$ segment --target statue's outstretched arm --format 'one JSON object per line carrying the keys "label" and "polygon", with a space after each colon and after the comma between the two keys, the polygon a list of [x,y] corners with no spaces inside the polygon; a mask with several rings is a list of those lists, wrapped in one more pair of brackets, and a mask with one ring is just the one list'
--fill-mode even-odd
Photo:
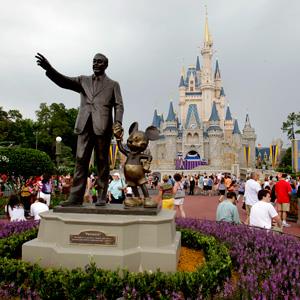
{"label": "statue's outstretched arm", "polygon": [[46,71],[46,75],[55,83],[59,86],[63,88],[72,90],[79,93],[82,92],[82,87],[80,83],[80,77],[68,77],[63,75],[54,69],[49,62],[42,54],[38,53],[35,57],[36,57],[37,61],[37,65],[38,65]]}

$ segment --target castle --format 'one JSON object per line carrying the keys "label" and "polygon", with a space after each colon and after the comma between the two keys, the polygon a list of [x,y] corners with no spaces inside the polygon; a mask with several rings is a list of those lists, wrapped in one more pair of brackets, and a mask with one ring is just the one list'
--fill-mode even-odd
{"label": "castle", "polygon": [[152,125],[160,129],[160,139],[150,143],[150,151],[153,157],[152,169],[161,170],[171,170],[178,169],[185,170],[206,168],[224,170],[230,170],[234,164],[242,168],[250,168],[255,167],[255,153],[256,133],[250,122],[249,116],[247,113],[242,133],[239,128],[238,120],[233,118],[229,106],[226,101],[218,60],[216,60],[214,71],[212,67],[213,49],[213,42],[208,25],[208,19],[206,15],[204,33],[204,42],[201,50],[202,60],[202,67],[200,63],[199,56],[197,56],[196,65],[189,66],[186,73],[182,68],[179,86],[179,102],[178,113],[175,113],[172,101],[170,102],[168,114],[166,119],[155,110]]}

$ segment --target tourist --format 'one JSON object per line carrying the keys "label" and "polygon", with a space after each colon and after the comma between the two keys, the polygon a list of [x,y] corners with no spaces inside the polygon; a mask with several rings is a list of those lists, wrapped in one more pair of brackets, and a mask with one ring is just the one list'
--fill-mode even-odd
{"label": "tourist", "polygon": [[48,206],[48,207],[50,206],[51,198],[52,188],[52,184],[50,179],[51,177],[47,175],[44,175],[41,183],[42,183],[41,189],[38,197],[43,198]]}
{"label": "tourist", "polygon": [[187,193],[187,190],[189,186],[189,181],[186,175],[184,177],[183,184],[185,192]]}
{"label": "tourist", "polygon": [[182,218],[185,218],[186,216],[183,207],[184,202],[185,198],[185,192],[183,187],[183,183],[181,181],[182,177],[180,174],[176,173],[174,176],[175,182],[175,184],[173,188],[174,200],[174,202],[175,208],[177,212],[179,211]]}
{"label": "tourist", "polygon": [[232,182],[232,181],[229,175],[225,174],[225,183],[226,189],[228,189]]}
{"label": "tourist", "polygon": [[69,196],[72,184],[72,179],[70,175],[68,175],[62,178],[62,193],[64,196],[65,200],[67,200]]}
{"label": "tourist", "polygon": [[41,219],[39,214],[46,211],[49,211],[49,208],[47,204],[45,204],[45,202],[43,198],[37,198],[33,204],[31,204],[30,210],[30,214],[34,219],[35,220],[39,220]]}
{"label": "tourist", "polygon": [[270,196],[270,192],[267,190],[262,190],[258,191],[258,197],[259,201],[254,204],[251,209],[250,216],[250,225],[258,227],[267,229],[271,229],[272,227],[272,223],[275,222],[277,226],[277,227],[273,228],[278,231],[282,227],[282,223],[280,218],[278,214],[273,206],[270,202],[271,198]]}
{"label": "tourist", "polygon": [[254,204],[259,201],[258,198],[258,191],[262,190],[261,189],[261,187],[257,180],[258,180],[258,174],[254,172],[253,171],[250,175],[250,179],[248,180],[247,181],[245,185],[245,197],[246,211],[247,217],[245,222],[248,226],[249,224],[249,220],[251,209]]}
{"label": "tourist", "polygon": [[213,175],[209,176],[207,182],[207,186],[208,196],[212,196],[212,191],[214,182],[213,180],[213,176],[211,176]]}
{"label": "tourist", "polygon": [[108,189],[108,199],[109,203],[116,204],[122,204],[125,199],[125,195],[123,190],[124,190],[126,186],[125,185],[122,180],[119,173],[118,174],[117,172],[112,175],[113,180],[110,183]]}
{"label": "tourist", "polygon": [[276,204],[277,210],[282,221],[283,226],[287,227],[291,226],[286,222],[287,213],[290,209],[290,202],[292,190],[290,183],[286,181],[287,175],[287,174],[278,173],[278,177],[279,181],[276,183],[275,188],[275,192],[277,200],[276,199]]}
{"label": "tourist", "polygon": [[235,204],[237,199],[236,196],[237,195],[233,192],[228,192],[226,197],[222,202],[218,204],[216,215],[216,221],[223,221],[232,223],[237,224],[241,224],[240,220],[238,210]]}
{"label": "tourist", "polygon": [[[194,195],[195,181],[193,176],[191,174],[189,181],[189,195]],[[176,182],[176,179],[175,180]]]}
{"label": "tourist", "polygon": [[208,177],[209,176],[205,175],[203,181],[203,185],[204,195],[207,195],[208,191],[208,186],[207,185],[208,181]]}
{"label": "tourist", "polygon": [[223,177],[222,177],[219,183],[218,184],[218,188],[217,186],[219,194],[221,195],[219,199],[219,202],[222,202],[225,195],[226,190],[225,181]]}
{"label": "tourist", "polygon": [[166,175],[164,175],[163,178],[163,182],[159,187],[159,196],[160,200],[162,203],[162,208],[167,209],[173,209],[174,207],[174,200],[173,189],[173,185],[168,182],[169,181],[169,177]]}
{"label": "tourist", "polygon": [[198,186],[200,190],[200,193],[203,193],[204,185],[204,176],[201,174],[198,181]]}
{"label": "tourist", "polygon": [[238,194],[237,201],[239,201],[240,197],[242,197],[242,201],[244,201],[245,185],[245,183],[243,179],[240,179],[238,186]]}
{"label": "tourist", "polygon": [[24,206],[22,205],[18,196],[14,194],[12,194],[9,198],[8,203],[5,207],[5,211],[8,218],[11,222],[20,221],[26,221],[25,214]]}

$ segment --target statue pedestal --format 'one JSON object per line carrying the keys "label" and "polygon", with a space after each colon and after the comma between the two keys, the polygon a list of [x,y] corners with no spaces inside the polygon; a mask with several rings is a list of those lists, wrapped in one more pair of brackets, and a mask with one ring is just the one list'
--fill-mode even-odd
{"label": "statue pedestal", "polygon": [[[168,210],[158,211],[157,215],[142,215],[140,211],[138,215],[130,214],[103,214],[103,208],[95,209],[90,207],[88,213],[73,213],[71,208],[65,208],[68,212],[56,212],[50,211],[41,214],[41,221],[37,238],[22,245],[22,260],[33,263],[37,263],[44,267],[64,267],[70,269],[78,267],[83,268],[91,262],[95,262],[97,266],[104,269],[115,270],[119,268],[125,268],[135,272],[147,270],[155,271],[158,267],[162,271],[176,271],[180,248],[180,233],[175,230],[175,212]],[[63,211],[64,207],[58,211]],[[100,215],[97,211],[101,211]]]}

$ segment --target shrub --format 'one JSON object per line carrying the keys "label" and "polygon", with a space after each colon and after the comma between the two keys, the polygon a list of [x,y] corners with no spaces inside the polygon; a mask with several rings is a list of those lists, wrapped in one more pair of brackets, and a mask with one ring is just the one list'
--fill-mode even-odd
{"label": "shrub", "polygon": [[175,295],[182,295],[186,298],[206,297],[216,292],[217,286],[222,284],[225,278],[230,276],[231,261],[228,250],[223,244],[217,242],[215,238],[206,236],[188,229],[182,229],[182,243],[186,246],[204,250],[207,263],[200,267],[193,273],[186,272],[164,273],[159,271],[138,273],[129,272],[125,270],[111,271],[99,269],[92,263],[83,270],[79,268],[72,270],[48,268],[44,269],[37,265],[33,265],[22,261],[9,258],[20,251],[22,244],[35,236],[38,230],[34,229],[1,240],[0,247],[1,258],[0,259],[0,279],[2,290],[11,295],[28,296],[32,298],[37,295],[43,299],[115,299],[123,295],[128,296],[136,295],[137,299],[173,299]]}
{"label": "shrub", "polygon": [[22,175],[28,177],[34,175],[40,175],[46,173],[51,174],[54,167],[52,162],[49,156],[44,152],[37,150],[33,149],[21,148],[0,148],[0,156],[4,156],[8,158],[8,161],[0,163],[0,173],[5,173],[18,175]]}

